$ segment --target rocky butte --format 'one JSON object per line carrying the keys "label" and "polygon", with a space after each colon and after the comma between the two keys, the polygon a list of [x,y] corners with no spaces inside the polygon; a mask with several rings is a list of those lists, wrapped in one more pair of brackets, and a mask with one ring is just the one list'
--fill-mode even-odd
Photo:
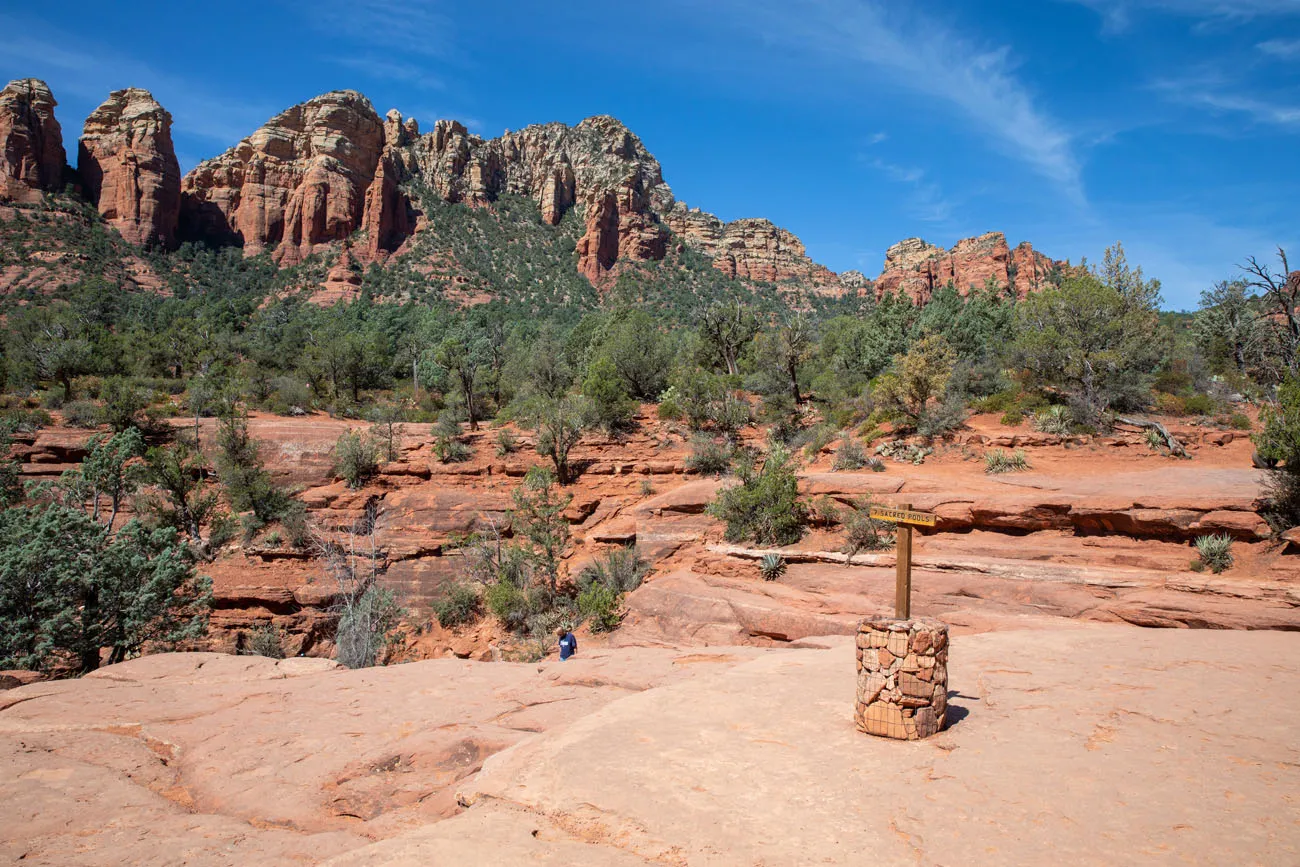
{"label": "rocky butte", "polygon": [[51,92],[44,82],[36,79],[21,79],[10,82],[0,93],[0,198],[26,202],[38,200],[40,192],[60,191],[66,159],[60,127],[53,110],[57,104]]}
{"label": "rocky butte", "polygon": [[179,216],[181,175],[171,139],[172,116],[146,91],[135,87],[113,92],[86,120],[78,151],[78,170],[87,198],[95,204],[107,223],[117,229],[128,242],[139,245],[173,246]]}

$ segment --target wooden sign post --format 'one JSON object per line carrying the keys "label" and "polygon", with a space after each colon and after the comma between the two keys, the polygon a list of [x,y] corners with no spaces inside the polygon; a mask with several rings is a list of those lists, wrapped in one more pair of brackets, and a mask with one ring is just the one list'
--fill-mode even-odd
{"label": "wooden sign post", "polygon": [[911,526],[936,526],[936,516],[932,513],[911,511],[911,504],[908,503],[897,509],[872,506],[869,512],[870,518],[897,524],[896,549],[896,618],[902,620],[910,619],[912,536]]}

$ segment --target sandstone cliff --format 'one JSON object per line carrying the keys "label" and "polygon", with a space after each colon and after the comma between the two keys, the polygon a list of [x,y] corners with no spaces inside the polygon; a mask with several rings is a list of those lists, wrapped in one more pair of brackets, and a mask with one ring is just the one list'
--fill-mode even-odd
{"label": "sandstone cliff", "polygon": [[47,85],[38,79],[18,79],[10,82],[0,93],[0,199],[26,202],[38,199],[41,191],[57,191],[61,189],[66,158],[60,126],[53,111],[57,104]]}
{"label": "sandstone cliff", "polygon": [[576,246],[579,271],[597,286],[607,282],[619,263],[663,259],[673,232],[688,246],[710,256],[721,271],[739,279],[770,281],[800,280],[834,286],[834,273],[810,260],[798,238],[764,220],[741,220],[726,224],[712,215],[677,204],[658,163],[636,136],[612,116],[591,117],[571,127],[561,123],[535,124],[490,140],[473,134],[457,121],[441,120],[422,136],[416,123],[393,110],[382,121],[365,98],[351,92],[334,92],[287,110],[224,155],[201,164],[183,180],[182,225],[185,236],[243,245],[250,254],[270,248],[281,263],[297,262],[319,244],[337,240],[363,228],[367,238],[357,254],[372,261],[383,261],[421,226],[417,190],[423,186],[446,202],[488,207],[502,193],[532,198],[545,222],[555,226],[573,207],[580,207],[585,226]]}
{"label": "sandstone cliff", "polygon": [[171,138],[171,115],[146,91],[135,87],[113,92],[106,101],[87,118],[79,145],[78,170],[86,195],[109,224],[115,227],[128,242],[141,245],[156,244],[171,247],[175,239],[180,207],[180,173]]}
{"label": "sandstone cliff", "polygon": [[994,285],[1012,287],[1020,298],[1041,287],[1052,270],[1060,264],[1035,251],[1027,241],[1011,251],[1002,232],[990,232],[976,237],[961,240],[950,250],[931,245],[919,238],[910,238],[891,246],[887,252],[883,270],[875,285],[877,293],[900,292],[920,303],[928,301],[935,291],[951,283],[964,296],[975,290],[981,289],[991,281]]}
{"label": "sandstone cliff", "polygon": [[834,284],[838,281],[832,272],[808,258],[804,246],[794,234],[763,219],[741,219],[726,224],[711,214],[677,203],[665,216],[666,223],[687,245],[712,258],[715,267],[729,276],[744,279],[773,282],[796,280],[814,284]]}
{"label": "sandstone cliff", "polygon": [[[229,150],[180,177],[171,140],[171,117],[146,90],[116,90],[87,120],[79,149],[79,175],[86,195],[129,243],[170,245],[181,239],[242,246],[248,256],[269,251],[280,264],[295,264],[324,246],[353,239],[349,262],[383,262],[422,229],[436,230],[421,212],[425,196],[474,207],[490,207],[503,194],[532,199],[544,223],[554,226],[575,210],[583,223],[574,246],[578,271],[597,287],[610,286],[622,265],[663,259],[670,250],[690,249],[709,258],[716,269],[736,280],[785,284],[824,295],[900,292],[921,303],[950,282],[964,295],[991,283],[1012,288],[1020,298],[1041,287],[1058,264],[1024,242],[1012,250],[998,231],[961,241],[948,251],[912,237],[889,248],[881,276],[874,282],[855,270],[837,275],[809,258],[799,238],[763,218],[726,221],[676,200],[657,161],[637,136],[612,116],[591,117],[571,127],[561,123],[533,125],[487,140],[457,122],[439,119],[423,136],[417,123],[393,110],[382,120],[364,95],[334,90],[286,110]],[[53,97],[42,81],[12,81],[0,94],[0,198],[31,201],[62,186],[65,160]]]}
{"label": "sandstone cliff", "polygon": [[183,237],[242,244],[249,255],[270,249],[281,263],[290,264],[302,260],[316,245],[346,239],[361,223],[366,192],[372,182],[384,142],[384,129],[367,98],[353,91],[333,91],[286,110],[221,156],[205,161],[185,176],[182,184],[181,229]]}

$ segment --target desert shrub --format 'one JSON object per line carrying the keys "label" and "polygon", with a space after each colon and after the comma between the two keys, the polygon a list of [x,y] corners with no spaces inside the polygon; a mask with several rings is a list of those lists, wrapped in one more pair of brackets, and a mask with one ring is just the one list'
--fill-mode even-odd
{"label": "desert shrub", "polygon": [[349,487],[359,488],[379,471],[379,447],[373,440],[353,429],[340,436],[335,445],[335,473],[346,481]]}
{"label": "desert shrub", "polygon": [[660,420],[680,420],[684,414],[681,402],[681,394],[674,385],[660,394],[656,414]]}
{"label": "desert shrub", "polygon": [[710,419],[716,430],[730,434],[736,432],[750,423],[752,418],[751,408],[749,404],[733,392],[727,391],[723,396],[721,400],[714,404],[710,412]]}
{"label": "desert shrub", "polygon": [[829,425],[821,424],[808,429],[795,436],[789,443],[792,448],[803,448],[804,456],[809,460],[815,460],[822,451],[834,440],[835,434],[834,429]]}
{"label": "desert shrub", "polygon": [[629,395],[623,380],[613,362],[607,358],[598,358],[589,366],[587,375],[582,384],[582,392],[590,404],[590,423],[601,428],[609,436],[631,427],[637,411],[637,404]]}
{"label": "desert shrub", "polygon": [[466,443],[458,439],[440,439],[435,440],[432,450],[438,461],[444,464],[464,462],[470,459],[473,453],[472,448]]}
{"label": "desert shrub", "polygon": [[923,463],[925,458],[934,452],[930,447],[909,443],[903,440],[892,440],[877,446],[876,453],[900,463],[910,463],[914,465],[919,465]]}
{"label": "desert shrub", "polygon": [[560,484],[569,484],[573,479],[573,468],[569,461],[570,452],[580,441],[586,429],[590,426],[593,412],[590,401],[584,397],[566,397],[556,400],[542,401],[536,410],[537,438],[535,449],[539,455],[549,458],[554,465],[556,478]]}
{"label": "desert shrub", "polygon": [[864,468],[869,469],[873,472],[884,472],[886,469],[885,464],[878,458],[873,456],[865,459]]}
{"label": "desert shrub", "polygon": [[1221,417],[1215,421],[1223,426],[1231,428],[1235,430],[1250,430],[1252,427],[1252,423],[1248,416],[1240,412],[1234,412],[1225,417]]}
{"label": "desert shrub", "polygon": [[865,450],[846,433],[835,453],[831,470],[838,471],[852,471],[861,469],[866,465],[867,461]]}
{"label": "desert shrub", "polygon": [[1231,551],[1233,540],[1228,534],[1216,534],[1197,537],[1195,541],[1199,562],[1216,574],[1220,573],[1231,567],[1234,561]]}
{"label": "desert shrub", "polygon": [[1030,468],[1025,452],[1020,448],[1009,454],[1001,449],[993,449],[985,453],[985,472],[989,474],[996,474],[1025,471]]}
{"label": "desert shrub", "polygon": [[286,534],[286,539],[291,546],[297,549],[306,548],[311,539],[310,529],[308,524],[305,506],[298,500],[290,500],[279,518],[280,523]]}
{"label": "desert shrub", "polygon": [[1013,427],[1021,425],[1024,420],[1024,415],[1019,409],[1014,410],[1010,410],[1004,413],[1000,420],[1001,424]]}
{"label": "desert shrub", "polygon": [[893,536],[888,532],[890,524],[870,517],[871,500],[869,497],[853,503],[851,508],[841,515],[846,536],[843,550],[849,561],[859,552],[865,550],[871,551],[885,549],[893,546]]}
{"label": "desert shrub", "polygon": [[361,668],[374,666],[379,660],[381,652],[390,640],[390,632],[398,623],[402,610],[391,591],[372,585],[343,609],[337,626],[335,639],[338,662],[349,668]]}
{"label": "desert shrub", "polygon": [[67,402],[62,409],[62,414],[66,424],[73,427],[88,429],[98,426],[101,422],[101,412],[97,404],[87,400]]}
{"label": "desert shrub", "polygon": [[916,422],[917,433],[927,439],[940,437],[960,428],[965,422],[967,412],[965,404],[959,395],[949,395],[936,404],[932,404],[922,411]]}
{"label": "desert shrub", "polygon": [[1202,416],[1212,414],[1216,409],[1215,400],[1206,394],[1194,394],[1184,400],[1184,410],[1186,414]]}
{"label": "desert shrub", "polygon": [[245,649],[248,654],[261,656],[274,659],[282,659],[286,657],[281,631],[272,624],[266,623],[256,628],[249,634]]}
{"label": "desert shrub", "polygon": [[641,496],[650,496],[654,494],[654,486],[650,479],[644,479],[640,482],[639,489]]}
{"label": "desert shrub", "polygon": [[599,583],[593,583],[580,591],[576,601],[579,615],[590,627],[593,632],[607,632],[617,627],[621,620],[620,596],[608,587]]}
{"label": "desert shrub", "polygon": [[747,457],[736,470],[742,484],[722,491],[708,509],[708,513],[726,523],[726,539],[733,542],[752,541],[761,545],[787,545],[797,541],[802,535],[808,511],[798,498],[797,479],[789,452],[780,446],[769,451],[760,469]]}
{"label": "desert shrub", "polygon": [[46,409],[57,410],[61,408],[67,400],[67,390],[62,384],[57,384],[42,392],[39,396],[41,405]]}
{"label": "desert shrub", "polygon": [[1158,392],[1154,394],[1154,411],[1163,415],[1181,416],[1186,415],[1185,399],[1177,395]]}
{"label": "desert shrub", "polygon": [[957,359],[955,351],[940,334],[929,334],[916,341],[906,353],[895,357],[890,371],[879,376],[874,382],[872,394],[877,404],[886,415],[918,430],[922,419],[931,408],[930,403],[944,395]]}
{"label": "desert shrub", "polygon": [[1261,413],[1262,430],[1253,435],[1259,456],[1270,464],[1263,486],[1268,501],[1265,515],[1271,525],[1279,532],[1300,525],[1300,377],[1288,376],[1278,388],[1275,404],[1264,407]]}
{"label": "desert shrub", "polygon": [[267,401],[268,408],[275,413],[284,415],[291,414],[296,414],[310,407],[312,402],[311,392],[309,386],[301,380],[291,376],[276,376],[270,382],[272,392]]}
{"label": "desert shrub", "polygon": [[773,581],[777,580],[784,575],[787,570],[787,564],[784,558],[778,554],[770,553],[763,556],[759,563],[759,569],[761,577],[766,581]]}
{"label": "desert shrub", "polygon": [[630,592],[640,586],[649,569],[649,565],[637,552],[635,547],[630,546],[613,550],[606,554],[604,558],[598,559],[587,565],[579,574],[577,581],[579,588],[585,588],[593,584],[600,584],[609,588],[617,594]]}
{"label": "desert shrub", "polygon": [[1060,435],[1066,435],[1070,433],[1074,424],[1073,415],[1068,407],[1059,405],[1046,408],[1035,413],[1031,423],[1032,428],[1036,431]]}
{"label": "desert shrub", "polygon": [[241,512],[252,511],[257,520],[259,527],[284,515],[291,501],[287,493],[277,487],[262,463],[260,443],[251,437],[246,414],[238,409],[233,409],[219,418],[216,438],[218,449],[216,460],[218,476],[234,509]]}
{"label": "desert shrub", "polygon": [[731,445],[717,442],[713,437],[697,434],[691,438],[691,450],[684,462],[685,470],[706,475],[722,475],[730,470],[735,450]]}
{"label": "desert shrub", "polygon": [[448,586],[442,596],[435,601],[433,605],[439,624],[445,628],[449,628],[469,623],[477,619],[481,611],[481,601],[477,590],[474,585],[464,582],[454,582]]}
{"label": "desert shrub", "polygon": [[142,427],[141,416],[149,401],[145,392],[124,378],[115,377],[106,381],[100,394],[103,401],[102,418],[116,432],[123,431],[130,427]]}
{"label": "desert shrub", "polygon": [[503,428],[497,431],[497,450],[496,452],[499,457],[504,457],[517,451],[519,447],[518,439],[513,432],[508,429]]}
{"label": "desert shrub", "polygon": [[1147,429],[1144,434],[1144,437],[1147,447],[1154,451],[1160,451],[1165,447],[1166,443],[1162,435],[1157,431],[1153,429]]}
{"label": "desert shrub", "polygon": [[483,597],[483,602],[491,613],[498,618],[506,629],[515,632],[522,631],[531,612],[528,595],[525,590],[507,581],[499,581],[488,586]]}

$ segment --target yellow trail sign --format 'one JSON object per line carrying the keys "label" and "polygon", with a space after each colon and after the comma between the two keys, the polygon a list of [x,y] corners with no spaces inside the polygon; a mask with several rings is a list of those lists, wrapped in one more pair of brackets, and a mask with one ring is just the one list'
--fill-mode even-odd
{"label": "yellow trail sign", "polygon": [[893,509],[873,506],[869,512],[870,518],[895,523],[933,527],[936,523],[936,515],[932,513],[913,511],[906,509]]}

